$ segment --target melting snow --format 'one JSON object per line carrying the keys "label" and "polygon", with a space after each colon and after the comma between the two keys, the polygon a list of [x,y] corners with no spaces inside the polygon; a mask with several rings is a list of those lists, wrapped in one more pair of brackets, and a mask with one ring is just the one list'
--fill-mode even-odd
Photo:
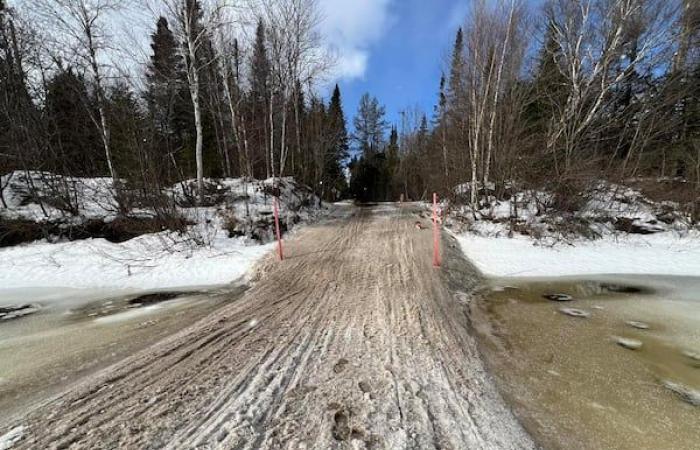
{"label": "melting snow", "polygon": [[593,241],[580,240],[573,243],[553,246],[538,245],[537,241],[525,236],[516,236],[512,238],[479,236],[471,234],[463,234],[456,236],[463,251],[482,273],[488,276],[505,277],[539,277],[608,274],[648,274],[694,276],[700,276],[700,233],[692,232],[683,238],[670,233],[665,233],[647,236],[634,235],[609,237]]}

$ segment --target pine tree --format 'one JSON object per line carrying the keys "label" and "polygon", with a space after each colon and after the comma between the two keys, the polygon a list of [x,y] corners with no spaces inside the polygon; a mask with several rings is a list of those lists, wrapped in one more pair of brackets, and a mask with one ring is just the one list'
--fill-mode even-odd
{"label": "pine tree", "polygon": [[342,105],[341,93],[338,85],[336,83],[328,108],[328,113],[332,139],[333,153],[339,162],[347,159],[349,150],[349,139],[344,111]]}
{"label": "pine tree", "polygon": [[394,126],[392,126],[389,139],[389,142],[386,149],[386,159],[387,171],[390,182],[389,190],[390,194],[390,197],[395,198],[400,191],[400,186],[394,181],[398,178],[400,166],[400,151],[398,129]]}
{"label": "pine tree", "polygon": [[568,82],[562,72],[559,60],[562,51],[557,41],[556,30],[553,19],[550,18],[547,23],[547,29],[544,44],[540,51],[537,68],[533,84],[534,101],[529,106],[527,116],[534,126],[534,130],[545,133],[548,121],[554,117],[557,111],[562,111],[566,102]]}
{"label": "pine tree", "polygon": [[101,140],[97,128],[91,125],[97,120],[97,107],[93,98],[89,97],[88,90],[84,78],[80,75],[76,74],[72,68],[61,69],[48,83],[46,95],[46,114],[49,121],[50,145],[59,153],[58,164],[53,170],[62,174],[80,176],[100,176],[106,173],[107,165],[104,155],[99,150],[101,146]]}
{"label": "pine tree", "polygon": [[[252,148],[258,151],[254,167],[256,177],[268,177],[270,173],[268,126],[269,103],[270,93],[270,63],[267,52],[265,23],[260,19],[257,25],[250,64],[250,121],[251,125],[249,128],[252,140]],[[264,160],[264,167],[260,166]]]}
{"label": "pine tree", "polygon": [[165,137],[169,137],[175,132],[174,111],[176,102],[181,99],[183,81],[186,76],[183,69],[181,58],[178,54],[178,45],[166,18],[160,17],[157,22],[156,31],[151,36],[152,41],[151,48],[153,52],[146,70],[147,90],[145,97],[156,129]]}
{"label": "pine tree", "polygon": [[442,169],[445,177],[444,181],[449,187],[450,183],[449,177],[450,173],[448,150],[447,135],[448,126],[447,119],[447,82],[444,73],[441,77],[439,91],[438,104],[436,108],[434,122],[435,133],[439,138],[441,154],[442,154]]}
{"label": "pine tree", "polygon": [[160,17],[157,22],[155,31],[151,36],[152,55],[146,69],[146,77],[147,85],[145,97],[156,140],[155,147],[160,153],[157,164],[160,175],[171,181],[180,176],[182,161],[191,161],[191,150],[194,146],[194,122],[192,102],[187,85],[187,77],[177,41],[166,18]]}
{"label": "pine tree", "polygon": [[457,31],[453,48],[450,68],[449,81],[447,85],[445,102],[447,111],[448,110],[453,114],[459,114],[461,107],[464,86],[465,52],[463,31],[461,27]]}
{"label": "pine tree", "polygon": [[336,83],[328,108],[327,119],[329,132],[330,146],[329,154],[326,164],[327,182],[338,192],[345,191],[346,183],[342,170],[342,165],[349,155],[349,139],[347,131],[345,115],[343,109],[340,88]]}
{"label": "pine tree", "polygon": [[419,139],[420,144],[424,145],[427,141],[427,139],[429,135],[429,129],[427,116],[423,113],[419,127],[418,133]]}
{"label": "pine tree", "polygon": [[[15,27],[14,11],[0,1],[0,173],[7,173],[26,165],[30,155],[35,159],[43,160],[38,154],[43,144],[39,138],[43,129],[43,122],[38,110],[30,98],[27,86],[25,69],[22,64],[22,56],[19,43],[18,31]],[[3,192],[9,181],[9,176],[4,184],[0,179],[0,207],[8,207]]]}
{"label": "pine tree", "polygon": [[8,8],[0,0],[0,154],[8,155],[11,151],[16,151],[15,146],[19,147],[17,132],[21,130],[13,129],[13,124],[16,120],[16,116],[20,111],[29,108],[34,110],[27,88],[25,71],[22,65],[22,56],[19,49],[19,44],[12,9]]}
{"label": "pine tree", "polygon": [[383,150],[385,139],[385,134],[388,124],[385,119],[386,109],[380,105],[378,100],[367,93],[361,97],[357,115],[354,120],[355,133],[353,137],[359,148],[365,155],[372,155]]}
{"label": "pine tree", "polygon": [[142,186],[146,177],[151,181],[159,181],[151,177],[153,165],[143,143],[142,133],[145,128],[145,116],[135,94],[125,82],[119,80],[108,92],[107,114],[112,125],[110,138],[114,157],[120,168],[121,175],[132,183],[136,182]]}

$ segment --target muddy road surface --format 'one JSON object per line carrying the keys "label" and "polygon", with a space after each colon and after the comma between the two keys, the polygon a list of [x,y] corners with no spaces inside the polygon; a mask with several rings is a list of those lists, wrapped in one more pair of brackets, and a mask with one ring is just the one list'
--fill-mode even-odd
{"label": "muddy road surface", "polygon": [[15,425],[24,427],[17,448],[98,448],[383,449],[499,449],[534,448],[531,441],[498,394],[479,357],[466,310],[479,276],[458,252],[455,243],[443,235],[444,268],[434,270],[431,259],[432,233],[416,228],[417,206],[380,205],[366,208],[340,207],[334,219],[306,229],[287,242],[288,259],[280,264],[272,255],[257,269],[254,286],[241,299],[222,308],[191,327],[110,368],[36,410]]}

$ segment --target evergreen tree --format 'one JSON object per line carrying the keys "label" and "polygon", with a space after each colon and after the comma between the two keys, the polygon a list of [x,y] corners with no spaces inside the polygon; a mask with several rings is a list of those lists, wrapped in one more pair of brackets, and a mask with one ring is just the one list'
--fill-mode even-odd
{"label": "evergreen tree", "polygon": [[186,78],[182,59],[178,52],[178,44],[169,26],[167,19],[160,17],[157,22],[156,31],[151,36],[152,41],[151,48],[153,52],[146,70],[147,90],[145,97],[157,136],[165,158],[167,154],[183,147],[185,143],[191,135],[194,124],[192,113],[191,99],[187,91]]}
{"label": "evergreen tree", "polygon": [[439,128],[444,122],[447,103],[447,81],[443,73],[440,79],[438,97],[438,102],[434,109],[433,123],[434,127]]}
{"label": "evergreen tree", "polygon": [[330,131],[332,151],[334,158],[339,165],[348,158],[349,152],[349,139],[344,111],[342,105],[341,93],[338,85],[336,83],[328,108],[328,119]]}
{"label": "evergreen tree", "polygon": [[110,140],[115,161],[119,166],[121,176],[132,182],[136,181],[141,185],[144,178],[154,181],[158,181],[159,177],[152,177],[154,164],[152,164],[150,156],[145,153],[146,147],[143,142],[143,131],[148,128],[145,125],[145,116],[136,96],[127,84],[121,81],[112,86],[108,94],[107,113],[112,125],[110,131]]}
{"label": "evergreen tree", "polygon": [[400,151],[398,129],[394,126],[392,126],[389,139],[389,142],[386,149],[386,159],[387,171],[390,181],[389,191],[391,198],[396,198],[400,191],[400,187],[396,181],[399,175],[400,165]]}
{"label": "evergreen tree", "polygon": [[22,155],[16,154],[20,149],[27,149],[27,130],[37,131],[27,122],[31,119],[35,119],[36,111],[28,92],[25,73],[22,62],[14,19],[14,11],[6,6],[0,0],[0,172],[17,168],[19,160]]}
{"label": "evergreen tree", "polygon": [[426,143],[429,135],[429,129],[427,116],[424,113],[423,115],[419,126],[418,135],[420,139],[420,142],[423,146]]}
{"label": "evergreen tree", "polygon": [[380,105],[378,100],[367,93],[362,96],[357,114],[354,120],[355,133],[353,137],[358,146],[359,150],[366,156],[374,154],[383,150],[385,139],[385,134],[388,124],[385,119],[386,112],[384,107]]}
{"label": "evergreen tree", "polygon": [[464,80],[465,56],[464,37],[462,28],[460,27],[457,32],[451,58],[449,80],[446,91],[446,107],[454,114],[458,114],[461,108],[460,106],[462,101],[461,97],[464,89]]}
{"label": "evergreen tree", "polygon": [[88,91],[84,78],[80,75],[76,74],[72,68],[61,70],[48,82],[46,96],[46,114],[49,120],[50,144],[58,153],[56,172],[78,176],[98,176],[107,174],[107,167],[105,158],[101,150],[101,139],[96,127],[92,126],[97,118],[97,108],[94,100],[89,96]]}
{"label": "evergreen tree", "polygon": [[160,17],[157,22],[155,32],[151,36],[151,43],[152,55],[146,69],[147,90],[145,97],[151,114],[154,120],[156,128],[164,134],[169,134],[173,131],[172,116],[173,106],[178,93],[178,87],[184,75],[180,58],[177,52],[177,43],[166,18]]}
{"label": "evergreen tree", "polygon": [[391,197],[390,186],[391,177],[387,163],[387,158],[385,144],[385,135],[388,124],[385,119],[385,108],[379,104],[378,100],[368,94],[364,94],[360,101],[358,111],[354,119],[355,132],[353,138],[362,154],[360,160],[354,160],[351,166],[351,192],[355,198],[361,201],[386,201]]}
{"label": "evergreen tree", "polygon": [[391,178],[388,171],[386,154],[383,152],[378,152],[365,155],[352,161],[349,167],[351,173],[350,192],[355,199],[362,202],[379,201],[386,201],[390,200],[390,186]]}
{"label": "evergreen tree", "polygon": [[250,64],[250,100],[249,111],[250,131],[252,142],[251,148],[256,149],[258,153],[254,157],[254,168],[256,177],[267,177],[269,173],[269,152],[268,123],[271,68],[266,45],[266,32],[264,22],[260,19],[257,25]]}
{"label": "evergreen tree", "polygon": [[328,157],[326,163],[326,182],[334,189],[338,192],[344,191],[346,187],[346,181],[342,170],[343,162],[349,157],[349,139],[347,131],[345,115],[343,109],[340,88],[336,83],[328,108],[327,117],[329,136],[329,146]]}
{"label": "evergreen tree", "polygon": [[537,69],[532,86],[532,96],[533,100],[529,105],[527,112],[527,117],[537,132],[544,133],[547,127],[548,121],[552,119],[558,111],[562,110],[566,102],[568,81],[562,72],[559,60],[561,53],[561,48],[557,42],[556,29],[554,25],[554,21],[551,17],[547,23],[547,29],[544,43],[539,55]]}
{"label": "evergreen tree", "polygon": [[447,82],[444,73],[441,77],[439,91],[438,104],[435,109],[435,116],[433,122],[435,133],[439,140],[440,152],[441,150],[442,173],[444,173],[444,178],[443,182],[448,186],[451,184],[450,175],[449,158],[449,154],[447,138],[447,133],[449,126],[447,122]]}

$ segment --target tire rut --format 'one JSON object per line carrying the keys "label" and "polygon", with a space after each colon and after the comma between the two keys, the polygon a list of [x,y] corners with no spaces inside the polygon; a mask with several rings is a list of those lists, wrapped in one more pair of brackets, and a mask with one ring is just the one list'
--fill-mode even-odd
{"label": "tire rut", "polygon": [[237,301],[227,305],[193,326],[110,368],[24,418],[28,433],[18,448],[143,448],[338,449],[349,448],[396,449],[441,448],[508,449],[535,448],[533,443],[504,404],[482,364],[470,331],[466,309],[450,288],[456,286],[468,293],[478,282],[478,274],[452,248],[446,235],[445,269],[439,271],[431,266],[432,232],[413,227],[417,206],[387,204],[368,208],[338,207],[342,217],[308,228],[286,243],[289,258],[280,264],[271,254],[258,268],[255,285]]}

